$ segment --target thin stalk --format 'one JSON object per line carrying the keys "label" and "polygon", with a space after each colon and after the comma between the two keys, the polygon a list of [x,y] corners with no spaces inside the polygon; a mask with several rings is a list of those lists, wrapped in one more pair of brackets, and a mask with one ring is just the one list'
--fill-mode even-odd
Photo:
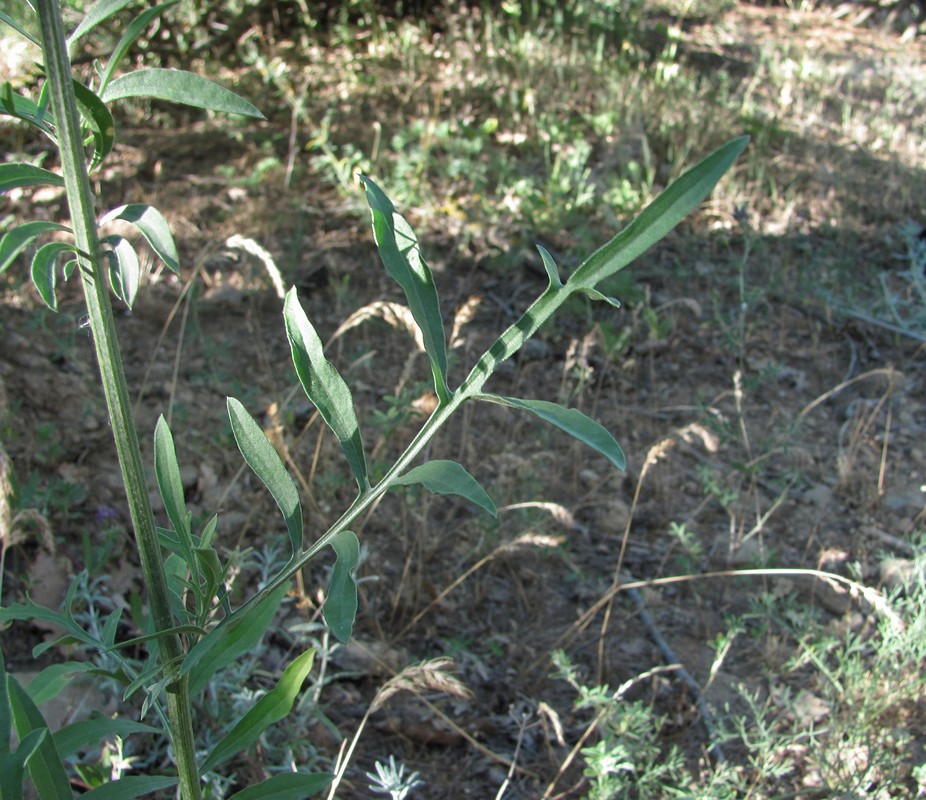
{"label": "thin stalk", "polygon": [[548,290],[535,300],[516,322],[509,327],[481,357],[455,393],[434,411],[405,450],[377,484],[361,494],[331,527],[311,545],[295,558],[257,593],[236,610],[233,616],[238,616],[291,579],[340,532],[346,530],[378,500],[410,466],[438,431],[465,401],[479,396],[485,383],[501,362],[507,359],[551,317],[573,292],[569,286]]}
{"label": "thin stalk", "polygon": [[[37,0],[36,5],[41,27],[44,54],[63,174],[78,255],[78,264],[108,412],[128,501],[155,631],[167,631],[174,627],[167,585],[141,458],[136,426],[128,391],[106,282],[97,230],[93,195],[89,183],[81,128],[73,88],[73,80],[58,0]],[[179,775],[181,795],[184,800],[200,800],[201,792],[193,742],[189,694],[186,679],[180,677],[179,667],[183,654],[183,646],[177,633],[158,637],[160,660],[169,681],[167,691],[170,732]]]}

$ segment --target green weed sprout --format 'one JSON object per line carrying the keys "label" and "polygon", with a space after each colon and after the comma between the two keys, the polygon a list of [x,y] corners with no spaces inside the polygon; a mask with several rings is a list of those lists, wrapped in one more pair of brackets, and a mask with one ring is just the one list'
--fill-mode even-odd
{"label": "green weed sprout", "polygon": [[[162,416],[154,432],[154,469],[171,529],[157,528],[153,516],[107,287],[130,307],[136,299],[140,272],[139,256],[123,237],[101,234],[100,228],[117,219],[134,224],[169,270],[179,271],[179,256],[165,218],[150,205],[124,205],[97,218],[88,172],[103,163],[115,143],[115,123],[108,104],[125,98],[151,97],[214,111],[260,117],[260,112],[245,100],[199,76],[178,70],[146,69],[116,76],[118,63],[145,28],[177,0],[147,8],[127,24],[111,56],[88,86],[72,76],[69,50],[77,40],[130,4],[130,0],[98,0],[66,38],[57,0],[35,0],[40,39],[3,11],[0,20],[42,48],[46,80],[36,101],[4,84],[0,91],[0,111],[48,135],[61,155],[61,175],[26,163],[0,164],[0,191],[45,184],[65,187],[72,225],[43,221],[25,222],[0,238],[0,274],[32,243],[54,232],[73,237],[39,245],[31,263],[31,278],[44,302],[55,311],[58,262],[64,256],[63,277],[80,276],[150,607],[150,633],[129,642],[116,642],[119,610],[106,619],[98,636],[85,630],[73,616],[76,580],[60,612],[28,602],[0,608],[0,623],[43,618],[64,628],[64,638],[111,655],[127,644],[148,644],[152,657],[145,671],[121,673],[128,695],[143,687],[162,727],[123,720],[99,719],[51,734],[38,707],[84,668],[49,669],[27,691],[0,666],[0,798],[19,800],[27,770],[41,800],[73,798],[64,759],[103,735],[168,734],[178,775],[129,775],[97,788],[104,797],[129,798],[177,784],[181,800],[200,800],[202,775],[220,767],[288,714],[313,665],[314,649],[305,650],[288,665],[277,682],[201,758],[196,755],[192,703],[215,674],[254,648],[266,631],[293,578],[305,564],[331,546],[336,558],[323,612],[332,633],[341,641],[349,639],[358,607],[354,574],[361,548],[350,526],[393,487],[419,483],[432,492],[460,495],[493,515],[496,507],[484,488],[458,463],[442,460],[414,464],[434,435],[466,401],[491,402],[531,413],[588,445],[623,470],[624,453],[609,431],[577,410],[543,400],[505,397],[483,390],[497,366],[514,354],[573,294],[618,304],[596,288],[669,232],[704,199],[748,143],[744,136],[727,143],[675,182],[619,234],[584,261],[564,282],[550,253],[539,247],[548,280],[548,287],[478,360],[462,383],[452,390],[437,290],[413,230],[371,178],[360,178],[371,210],[375,242],[388,274],[400,284],[425,346],[438,406],[380,481],[372,483],[350,388],[330,361],[293,288],[285,297],[284,322],[299,382],[339,442],[357,487],[356,499],[321,537],[306,545],[299,493],[278,454],[242,403],[229,397],[227,408],[235,440],[245,460],[278,504],[288,534],[289,558],[279,572],[239,607],[232,610],[226,591],[227,570],[213,545],[217,522],[215,516],[195,532],[186,505],[171,431]],[[232,795],[232,799],[304,797],[325,789],[332,777],[324,773],[282,772]],[[14,729],[20,744],[9,749]]]}

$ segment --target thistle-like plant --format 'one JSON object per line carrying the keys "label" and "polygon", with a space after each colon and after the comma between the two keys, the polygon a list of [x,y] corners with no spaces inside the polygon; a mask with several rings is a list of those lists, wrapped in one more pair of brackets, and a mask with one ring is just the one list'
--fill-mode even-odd
{"label": "thistle-like plant", "polygon": [[[326,532],[306,544],[299,493],[277,452],[242,403],[229,397],[227,408],[235,440],[245,460],[280,507],[290,552],[285,565],[240,606],[232,609],[226,590],[227,569],[214,545],[216,517],[195,531],[185,501],[172,434],[163,417],[154,430],[154,470],[171,528],[158,528],[154,522],[107,287],[128,306],[135,301],[140,276],[140,259],[126,239],[105,233],[105,225],[117,219],[134,224],[168,268],[179,270],[179,258],[165,218],[148,204],[125,205],[98,216],[87,173],[104,162],[116,139],[110,102],[131,97],[155,97],[217,111],[258,116],[256,108],[219,86],[188,72],[148,68],[117,76],[116,68],[136,37],[176,0],[146,9],[127,25],[110,58],[86,85],[74,79],[68,51],[81,37],[131,3],[127,0],[99,0],[66,38],[57,0],[35,0],[40,39],[3,11],[0,19],[43,49],[45,80],[36,100],[5,85],[0,90],[0,111],[39,130],[51,139],[61,156],[61,174],[23,163],[0,164],[0,191],[43,184],[64,185],[72,224],[37,221],[16,226],[0,239],[0,273],[28,246],[51,233],[72,237],[40,244],[31,262],[31,277],[44,302],[54,311],[59,260],[64,257],[63,277],[80,276],[148,597],[149,631],[131,643],[148,645],[151,655],[145,669],[113,671],[129,695],[142,688],[162,727],[108,718],[50,734],[38,706],[84,667],[52,670],[27,692],[12,676],[0,672],[0,798],[20,798],[27,769],[41,799],[73,797],[64,758],[102,735],[169,735],[178,775],[129,775],[98,789],[107,797],[126,798],[178,784],[182,800],[199,800],[203,773],[218,770],[289,712],[313,664],[314,650],[305,650],[288,665],[276,683],[200,758],[196,755],[192,703],[215,674],[258,645],[296,573],[330,546],[336,556],[323,613],[331,632],[342,642],[350,637],[358,606],[354,574],[361,548],[351,528],[390,488],[419,483],[432,492],[460,495],[493,515],[496,509],[487,491],[458,463],[439,459],[415,464],[439,429],[467,401],[489,402],[528,412],[581,440],[622,470],[625,456],[611,433],[581,412],[544,400],[502,396],[485,391],[488,380],[573,294],[617,304],[597,287],[671,230],[704,199],[746,145],[745,137],[730,141],[676,181],[634,221],[563,280],[551,254],[539,247],[548,287],[477,361],[455,389],[448,373],[447,346],[436,286],[413,230],[373,180],[361,177],[371,213],[375,241],[387,272],[401,286],[428,360],[438,406],[380,480],[372,480],[350,387],[324,353],[322,342],[293,289],[285,296],[284,324],[300,384],[340,443],[358,496]],[[0,608],[0,623],[37,618],[56,622],[69,639],[112,655],[129,642],[115,641],[121,613],[115,610],[91,633],[73,615],[74,587],[61,610],[45,609],[29,601]],[[265,797],[304,797],[323,789],[332,777],[322,773],[282,772],[233,796],[238,800]],[[20,742],[16,750],[9,749],[14,727]]]}

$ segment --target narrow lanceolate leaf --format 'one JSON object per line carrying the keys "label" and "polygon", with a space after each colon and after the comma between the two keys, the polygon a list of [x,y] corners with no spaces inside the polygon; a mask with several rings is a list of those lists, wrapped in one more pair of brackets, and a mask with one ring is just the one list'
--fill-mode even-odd
{"label": "narrow lanceolate leaf", "polygon": [[75,79],[73,85],[78,110],[83,120],[91,132],[94,144],[94,148],[90,166],[93,168],[99,165],[111,151],[115,142],[115,125],[114,118],[104,102],[91,90]]}
{"label": "narrow lanceolate leaf", "polygon": [[115,220],[121,220],[131,223],[140,231],[156,254],[172,272],[178,273],[179,267],[179,255],[167,221],[158,210],[148,204],[131,204],[121,206],[110,211],[100,220],[100,226]]}
{"label": "narrow lanceolate leaf", "polygon": [[538,244],[536,246],[542,260],[543,265],[548,277],[550,288],[561,288],[563,284],[560,278],[558,268],[551,254],[542,246]]}
{"label": "narrow lanceolate leaf", "polygon": [[0,193],[4,193],[16,188],[44,185],[64,186],[63,178],[55,173],[33,165],[21,163],[0,164]]}
{"label": "narrow lanceolate leaf", "polygon": [[[44,735],[38,742],[27,765],[31,779],[41,800],[73,800],[73,795],[64,765],[51,735]],[[20,740],[24,740],[31,734],[38,738],[36,731],[47,731],[48,726],[41,713],[24,688],[11,676],[7,674],[6,678],[8,694],[16,732]]]}
{"label": "narrow lanceolate leaf", "polygon": [[429,358],[437,397],[443,401],[449,399],[450,393],[447,384],[447,363],[446,344],[437,291],[430,271],[421,253],[417,238],[407,221],[398,213],[385,193],[369,178],[361,176],[371,210],[374,237],[382,261],[389,275],[398,282],[405,294],[412,314],[423,335],[424,345]]}
{"label": "narrow lanceolate leaf", "polygon": [[18,255],[32,242],[41,235],[55,231],[71,231],[68,227],[61,224],[40,220],[25,223],[10,230],[0,238],[0,275],[4,272]]}
{"label": "narrow lanceolate leaf", "polygon": [[266,729],[282,719],[289,713],[302,685],[312,668],[315,652],[312,648],[303,653],[288,665],[276,686],[260,698],[253,706],[216,745],[201,766],[203,772],[213,769],[233,756],[253,744]]}
{"label": "narrow lanceolate leaf", "polygon": [[6,673],[2,652],[0,650],[0,799],[5,800],[23,800],[23,783],[26,763],[33,757],[48,735],[47,729],[39,728],[31,731],[24,736],[19,736],[20,740],[18,747],[15,751],[11,750],[13,727],[13,714],[10,703],[10,687],[14,679]]}
{"label": "narrow lanceolate leaf", "polygon": [[164,736],[166,732],[153,726],[127,719],[113,719],[102,717],[79,721],[66,726],[52,734],[60,755],[64,758],[75,755],[81,750],[97,746],[102,740],[117,736],[124,738],[136,733]]}
{"label": "narrow lanceolate leaf", "polygon": [[0,21],[6,24],[12,28],[18,33],[37,47],[41,48],[41,42],[31,34],[9,15],[6,12],[0,11]]}
{"label": "narrow lanceolate leaf", "polygon": [[101,23],[135,0],[99,0],[89,8],[81,21],[68,38],[67,42],[69,49],[75,41]]}
{"label": "narrow lanceolate leaf", "polygon": [[[38,620],[50,623],[55,629],[62,628],[70,638],[93,647],[96,643],[94,637],[87,633],[83,629],[74,619],[70,612],[70,605],[66,597],[64,606],[68,610],[64,613],[52,610],[36,604],[30,600],[25,603],[17,603],[0,607],[0,625],[5,625],[13,621],[29,621]],[[48,648],[43,645],[38,645],[33,651],[33,658]],[[80,580],[78,575],[72,582],[72,588]]]}
{"label": "narrow lanceolate leaf", "polygon": [[282,512],[289,533],[292,555],[298,554],[302,550],[303,534],[303,517],[297,488],[292,478],[287,471],[279,455],[256,422],[240,402],[234,398],[228,398],[227,407],[233,433],[240,451],[248,464],[271,494]]}
{"label": "narrow lanceolate leaf", "polygon": [[132,800],[150,793],[171,788],[178,783],[178,778],[169,776],[129,775],[116,780],[108,782],[80,795],[83,800]]}
{"label": "narrow lanceolate leaf", "polygon": [[287,293],[284,305],[284,317],[296,372],[307,396],[318,409],[322,417],[335,434],[347,458],[350,467],[362,491],[370,487],[359,426],[350,390],[338,371],[326,358],[321,340],[301,306],[295,288]]}
{"label": "narrow lanceolate leaf", "polygon": [[38,249],[33,259],[31,267],[31,276],[34,284],[42,299],[51,311],[57,311],[57,301],[55,292],[57,280],[57,259],[63,252],[75,252],[72,244],[61,242],[49,242]]}
{"label": "narrow lanceolate leaf", "polygon": [[101,243],[108,246],[102,253],[109,266],[108,272],[111,287],[116,296],[121,300],[131,309],[133,305],[139,286],[141,268],[137,253],[131,243],[120,236],[111,236],[100,239]]}
{"label": "narrow lanceolate leaf", "polygon": [[464,497],[485,510],[493,516],[497,516],[495,504],[483,488],[461,464],[447,460],[433,460],[410,470],[395,481],[395,484],[406,485],[421,484],[430,492],[438,494],[451,494]]}
{"label": "narrow lanceolate leaf", "polygon": [[138,97],[153,98],[213,111],[235,114],[263,119],[263,115],[256,107],[233,92],[205,78],[190,72],[163,68],[148,68],[134,71],[119,77],[110,82],[103,92],[102,99],[106,102],[127,98]]}
{"label": "narrow lanceolate leaf", "polygon": [[162,414],[157,421],[154,438],[154,466],[157,483],[168,516],[180,541],[181,548],[192,561],[192,548],[185,550],[186,544],[190,544],[191,529],[190,524],[192,515],[186,507],[179,464],[172,434],[165,419]]}
{"label": "narrow lanceolate leaf", "polygon": [[195,556],[191,528],[191,513],[187,510],[179,465],[173,438],[169,427],[162,414],[157,421],[154,438],[154,464],[156,480],[167,514],[180,545],[180,553],[192,577],[194,587],[199,587],[199,563]]}
{"label": "narrow lanceolate leaf", "polygon": [[53,141],[57,141],[50,116],[46,110],[40,107],[29,99],[13,91],[10,82],[3,82],[0,86],[0,112],[22,120],[34,126],[50,137]]}
{"label": "narrow lanceolate leaf", "polygon": [[5,661],[2,650],[0,650],[0,753],[9,752],[9,746],[11,741],[12,727],[12,714],[10,709]]}
{"label": "narrow lanceolate leaf", "polygon": [[607,458],[620,470],[624,470],[626,463],[624,454],[620,446],[611,434],[601,425],[575,408],[567,408],[552,402],[537,400],[528,400],[485,394],[480,394],[477,399],[484,400],[531,412],[545,421],[555,426],[596,450]]}
{"label": "narrow lanceolate leaf", "polygon": [[12,714],[9,703],[8,682],[2,651],[0,649],[0,789],[4,798],[8,796],[18,799],[22,794],[23,759],[17,760],[10,748],[12,736]]}
{"label": "narrow lanceolate leaf", "polygon": [[75,676],[93,670],[93,665],[88,662],[78,662],[70,661],[51,665],[43,670],[31,680],[27,688],[27,692],[36,705],[41,705],[53,699],[65,688],[69,685]]}
{"label": "narrow lanceolate leaf", "polygon": [[232,795],[228,800],[303,800],[316,794],[327,788],[333,779],[332,775],[324,773],[308,774],[292,772],[286,772],[275,775],[260,783],[246,788]]}
{"label": "narrow lanceolate leaf", "polygon": [[616,308],[620,308],[621,304],[619,300],[613,297],[604,294],[596,289],[590,288],[583,288],[578,291],[580,291],[593,300],[606,302]]}
{"label": "narrow lanceolate leaf", "polygon": [[594,288],[599,282],[617,272],[662,238],[703,201],[750,140],[744,136],[730,141],[680,177],[661,194],[622,231],[583,262],[566,282],[567,288],[584,289]]}
{"label": "narrow lanceolate leaf", "polygon": [[194,551],[204,581],[202,595],[205,600],[198,623],[205,625],[209,614],[211,610],[210,606],[214,597],[219,599],[226,614],[231,613],[227,590],[224,582],[226,572],[216,551],[211,547],[199,547]]}
{"label": "narrow lanceolate leaf", "polygon": [[323,617],[338,641],[345,643],[350,639],[358,605],[356,584],[353,573],[357,566],[360,556],[360,545],[357,536],[351,531],[344,530],[338,533],[330,542],[336,554],[336,561],[333,569],[327,598],[323,607]]}
{"label": "narrow lanceolate leaf", "polygon": [[148,9],[147,9],[131,20],[116,46],[111,53],[107,62],[106,67],[100,79],[99,91],[103,92],[110,81],[114,72],[133,43],[154,19],[161,15],[166,9],[176,4],[180,0],[167,0],[169,1]]}
{"label": "narrow lanceolate leaf", "polygon": [[189,651],[181,667],[182,674],[188,674],[191,697],[195,698],[215,673],[257,646],[266,631],[270,626],[279,606],[289,589],[289,584],[283,584],[272,592],[233,614],[196,643]]}
{"label": "narrow lanceolate leaf", "polygon": [[34,755],[44,740],[49,735],[47,729],[37,729],[30,732],[19,745],[16,751],[0,752],[0,799],[5,800],[23,800],[23,784],[26,764]]}

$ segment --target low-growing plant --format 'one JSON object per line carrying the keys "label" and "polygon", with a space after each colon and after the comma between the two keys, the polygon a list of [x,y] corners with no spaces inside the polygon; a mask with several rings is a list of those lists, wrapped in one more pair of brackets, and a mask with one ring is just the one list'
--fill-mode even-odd
{"label": "low-growing plant", "polygon": [[[303,648],[264,692],[218,706],[220,735],[207,737],[197,727],[194,706],[223,670],[231,669],[257,646],[294,580],[308,563],[331,548],[335,556],[323,609],[324,620],[337,641],[350,639],[358,604],[354,574],[362,553],[353,525],[372,511],[387,490],[417,484],[434,493],[460,495],[494,516],[496,506],[484,488],[458,463],[442,460],[417,462],[439,429],[468,401],[483,401],[530,413],[590,446],[616,468],[624,469],[624,454],[612,434],[580,411],[543,400],[501,396],[486,391],[487,380],[573,295],[619,304],[596,288],[664,236],[705,198],[747,144],[745,136],[729,142],[679,178],[626,228],[581,263],[564,281],[551,254],[539,247],[548,287],[478,360],[461,384],[451,389],[447,344],[436,287],[414,232],[379,186],[366,176],[360,178],[370,209],[375,242],[387,272],[402,288],[430,367],[436,406],[409,444],[378,480],[373,479],[350,389],[327,355],[293,288],[285,295],[284,323],[299,384],[338,440],[357,491],[356,498],[327,531],[307,543],[299,491],[277,451],[243,404],[233,397],[226,402],[231,429],[242,456],[279,506],[286,530],[283,561],[265,557],[258,588],[234,608],[231,561],[223,561],[216,545],[217,516],[194,526],[186,504],[172,432],[162,416],[154,430],[154,470],[170,528],[155,523],[108,290],[129,307],[135,302],[143,267],[133,244],[106,227],[118,220],[134,225],[168,269],[180,271],[179,255],[165,218],[149,204],[124,205],[98,216],[88,174],[103,164],[115,144],[116,129],[110,103],[129,98],[157,98],[212,111],[259,117],[257,109],[228,90],[186,71],[153,68],[117,75],[116,70],[137,37],[172,4],[172,0],[145,10],[126,24],[111,56],[82,83],[73,76],[70,54],[83,36],[127,6],[130,0],[101,0],[93,5],[69,36],[65,36],[58,0],[37,0],[33,8],[42,34],[34,38],[27,25],[0,11],[0,19],[42,49],[45,79],[35,99],[5,83],[0,92],[0,111],[39,130],[53,142],[60,156],[61,174],[27,163],[0,163],[0,187],[5,191],[40,185],[64,186],[71,223],[38,220],[17,226],[0,238],[0,272],[6,271],[24,249],[40,238],[53,238],[37,248],[31,262],[31,278],[44,303],[57,310],[58,259],[64,259],[63,277],[80,279],[130,512],[148,604],[131,608],[138,635],[125,639],[121,604],[106,600],[103,584],[82,573],[74,581],[61,609],[46,609],[29,600],[0,607],[0,623],[39,619],[64,631],[59,639],[36,647],[35,656],[67,641],[97,653],[97,663],[71,662],[46,668],[27,690],[4,669],[0,683],[0,797],[21,798],[26,771],[42,800],[73,797],[68,763],[74,754],[106,737],[117,743],[100,760],[110,773],[84,769],[84,781],[98,782],[97,796],[127,798],[177,785],[182,800],[201,799],[205,777],[209,796],[223,796],[237,786],[223,769],[289,713],[315,661],[315,647]],[[89,673],[117,682],[125,699],[141,697],[141,712],[151,723],[101,717],[51,733],[39,707],[77,675]],[[333,776],[293,763],[261,770],[273,775],[232,795],[235,799],[303,797],[323,790]],[[135,734],[158,736],[169,743],[177,774],[129,774],[118,739]],[[394,769],[378,782],[394,794],[413,787],[416,779]]]}
{"label": "low-growing plant", "polygon": [[[633,677],[615,689],[589,682],[563,650],[552,653],[556,677],[569,683],[576,693],[575,712],[589,719],[544,797],[550,797],[559,779],[573,762],[582,764],[588,798],[671,797],[737,798],[755,796],[900,797],[923,784],[922,754],[916,736],[919,699],[925,687],[921,667],[926,647],[926,559],[923,532],[914,533],[911,559],[890,559],[898,583],[882,596],[868,592],[882,604],[867,624],[852,628],[843,619],[837,626],[793,595],[758,593],[747,612],[726,620],[727,629],[714,643],[715,656],[708,685],[727,658],[736,658],[737,639],[760,646],[774,642],[791,654],[782,668],[768,674],[769,688],[758,692],[740,685],[735,690],[736,702],[725,702],[713,738],[712,763],[693,766],[692,759],[658,735],[665,721],[650,703],[632,699],[632,689],[682,665],[670,664]],[[762,570],[771,577],[777,570]]]}

